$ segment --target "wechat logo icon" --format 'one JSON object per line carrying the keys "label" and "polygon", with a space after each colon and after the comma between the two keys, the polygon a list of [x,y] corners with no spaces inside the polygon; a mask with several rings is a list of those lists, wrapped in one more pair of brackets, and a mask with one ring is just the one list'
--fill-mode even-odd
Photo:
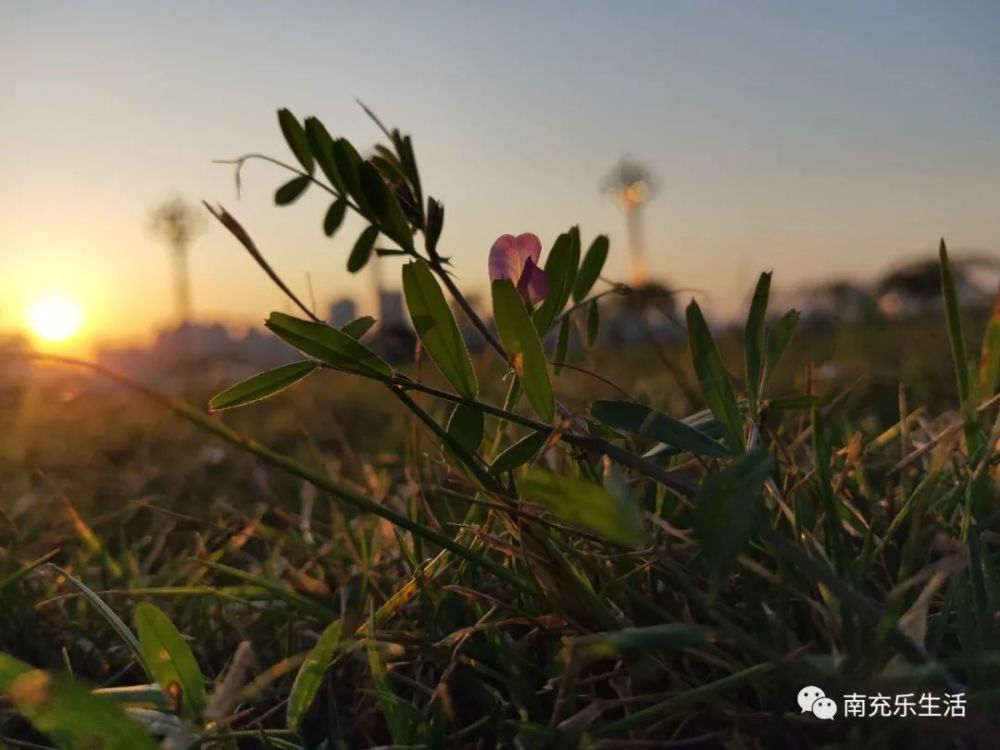
{"label": "wechat logo icon", "polygon": [[806,686],[799,691],[797,701],[802,713],[811,713],[817,718],[824,720],[831,720],[837,715],[838,705],[833,699],[826,697],[824,692],[821,688],[814,686]]}

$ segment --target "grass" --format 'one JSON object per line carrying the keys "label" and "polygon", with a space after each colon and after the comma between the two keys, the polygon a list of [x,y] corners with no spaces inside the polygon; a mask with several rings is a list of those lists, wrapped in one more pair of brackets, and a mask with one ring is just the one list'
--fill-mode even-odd
{"label": "grass", "polygon": [[[362,331],[274,313],[268,327],[314,363],[260,375],[215,401],[216,406],[272,398],[212,415],[201,406],[230,384],[187,378],[186,401],[84,364],[50,359],[35,377],[3,380],[0,445],[0,744],[11,747],[117,748],[636,748],[989,747],[996,744],[1000,528],[996,504],[998,324],[960,311],[943,245],[941,318],[803,330],[788,343],[797,316],[768,317],[769,273],[761,276],[744,331],[713,334],[694,303],[687,308],[687,340],[626,350],[577,349],[556,378],[539,341],[559,325],[572,293],[581,330],[599,325],[594,292],[604,252],[583,252],[577,227],[560,236],[544,267],[551,291],[539,310],[526,309],[511,279],[492,282],[497,334],[471,315],[489,350],[470,359],[449,305],[472,311],[436,250],[444,209],[423,194],[409,138],[382,128],[390,143],[367,161],[311,117],[302,124],[283,109],[280,126],[299,164],[275,200],[286,205],[314,184],[332,194],[333,211],[355,210],[409,258],[405,299],[423,345],[417,365],[396,370],[368,350]],[[941,704],[963,697],[966,715],[819,718],[799,710],[798,692],[813,684],[832,697],[909,695]],[[290,292],[236,219],[220,207],[211,210],[278,285]],[[354,271],[372,256],[370,228],[348,261]]]}
{"label": "grass", "polygon": [[[539,507],[505,518],[465,477],[450,470],[426,433],[408,428],[402,410],[368,418],[388,426],[364,451],[338,440],[360,399],[356,393],[330,397],[326,382],[310,381],[281,398],[225,418],[312,468],[488,556],[523,582],[519,587],[377,518],[347,509],[332,496],[224,446],[142,399],[71,377],[27,385],[9,403],[21,435],[7,434],[5,483],[28,494],[8,494],[3,534],[3,649],[31,664],[105,687],[149,682],[122,629],[138,602],[153,601],[186,637],[208,686],[226,673],[243,640],[254,653],[228,723],[200,729],[206,741],[238,734],[239,747],[402,746],[621,746],[628,742],[693,741],[703,746],[812,747],[828,742],[870,748],[907,740],[918,747],[948,747],[989,737],[997,658],[993,612],[997,612],[997,518],[992,506],[991,452],[969,457],[957,408],[934,416],[913,406],[903,422],[863,431],[881,409],[879,389],[858,386],[845,397],[831,384],[816,413],[788,412],[766,426],[777,463],[764,508],[767,525],[722,575],[700,553],[687,500],[649,481],[618,477],[648,515],[647,537],[638,549],[624,549],[548,520],[549,538],[568,564],[556,571],[518,525],[546,517]],[[798,714],[794,696],[803,684],[820,684],[829,694],[966,691],[971,702],[965,720],[894,718],[820,722]],[[300,664],[331,621],[345,633],[296,734],[286,729],[286,704]],[[696,478],[718,473],[726,462],[680,454],[671,467]],[[566,370],[566,390],[588,399],[616,396],[607,386]],[[605,628],[589,602],[564,581],[577,575],[599,598],[617,626]],[[2,723],[4,740],[48,744],[12,714]],[[637,382],[635,393],[670,388],[668,376]],[[919,385],[945,401],[954,387],[936,379]],[[900,622],[906,634],[924,634],[902,650],[892,635]],[[840,373],[840,382],[872,376],[870,369]],[[69,573],[102,600],[103,607],[73,584]],[[78,395],[61,403],[51,395],[67,387]],[[790,389],[797,378],[791,361],[783,375]],[[884,344],[900,340],[897,329],[884,331]],[[946,333],[932,337],[947,355]],[[652,355],[636,350],[627,356],[640,362]]]}

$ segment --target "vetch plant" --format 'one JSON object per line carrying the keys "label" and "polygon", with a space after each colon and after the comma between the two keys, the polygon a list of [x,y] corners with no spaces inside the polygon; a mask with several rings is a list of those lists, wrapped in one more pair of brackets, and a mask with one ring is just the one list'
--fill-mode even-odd
{"label": "vetch plant", "polygon": [[[445,204],[426,194],[410,137],[375,122],[385,140],[364,152],[314,119],[280,111],[277,119],[295,163],[251,153],[234,161],[238,185],[248,161],[262,159],[290,173],[274,194],[277,205],[292,205],[310,189],[330,198],[320,230],[335,237],[351,211],[365,223],[341,261],[355,274],[375,258],[401,262],[402,290],[422,354],[414,368],[387,363],[372,343],[376,320],[365,316],[339,328],[322,321],[278,274],[238,219],[219,205],[209,209],[296,307],[297,313],[270,312],[266,327],[301,354],[300,360],[239,382],[210,399],[212,414],[90,365],[329,500],[325,531],[285,506],[227,516],[190,546],[174,533],[161,544],[175,549],[160,578],[108,563],[97,571],[132,598],[177,597],[172,616],[144,601],[134,608],[134,632],[105,598],[62,568],[46,569],[59,583],[37,575],[47,557],[0,571],[0,592],[54,594],[64,582],[76,588],[118,649],[120,672],[143,682],[116,693],[97,691],[7,657],[0,658],[0,688],[14,710],[63,747],[142,747],[147,734],[202,747],[614,747],[677,746],[809,747],[843,741],[858,747],[946,747],[957,737],[987,736],[995,705],[1000,587],[1000,516],[995,509],[1000,312],[991,317],[973,368],[945,243],[939,248],[945,324],[956,375],[957,409],[934,420],[901,407],[898,422],[876,433],[847,419],[841,393],[820,393],[808,369],[805,389],[789,392],[778,376],[798,323],[796,311],[769,314],[771,273],[760,275],[742,333],[739,376],[733,374],[732,352],[692,300],[684,315],[693,398],[685,415],[664,398],[644,403],[597,371],[570,364],[573,336],[592,358],[607,300],[634,291],[601,277],[611,247],[603,234],[585,244],[577,226],[557,236],[546,252],[535,234],[501,235],[488,252],[492,326],[470,304],[441,251]],[[414,428],[407,456],[385,491],[265,446],[228,426],[226,411],[254,408],[308,378],[335,389],[351,377],[374,385],[398,404]],[[799,717],[793,698],[802,685],[824,685],[832,694],[941,691],[970,696],[967,724],[849,723]],[[263,663],[253,672],[248,647],[225,650],[209,642],[237,622]],[[593,378],[605,397],[579,399],[565,380],[571,367]],[[482,339],[489,354],[472,358],[453,306]],[[93,550],[76,565],[93,571]]]}

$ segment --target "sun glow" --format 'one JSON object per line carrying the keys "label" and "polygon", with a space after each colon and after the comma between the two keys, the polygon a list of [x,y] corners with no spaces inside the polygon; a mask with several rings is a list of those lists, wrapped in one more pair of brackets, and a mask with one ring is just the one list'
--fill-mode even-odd
{"label": "sun glow", "polygon": [[32,333],[45,342],[52,343],[64,342],[76,336],[83,326],[84,318],[82,309],[79,303],[70,297],[62,295],[51,295],[38,300],[30,306],[27,312],[27,324]]}

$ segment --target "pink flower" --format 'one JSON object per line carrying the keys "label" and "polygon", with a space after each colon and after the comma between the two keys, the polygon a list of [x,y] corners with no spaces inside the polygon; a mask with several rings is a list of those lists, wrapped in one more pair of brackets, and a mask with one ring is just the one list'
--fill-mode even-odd
{"label": "pink flower", "polygon": [[512,279],[526,304],[533,306],[537,304],[547,296],[549,289],[548,280],[544,272],[538,265],[541,252],[541,243],[538,237],[530,232],[515,236],[508,234],[501,235],[494,243],[489,253],[489,274],[491,281],[502,279]]}

